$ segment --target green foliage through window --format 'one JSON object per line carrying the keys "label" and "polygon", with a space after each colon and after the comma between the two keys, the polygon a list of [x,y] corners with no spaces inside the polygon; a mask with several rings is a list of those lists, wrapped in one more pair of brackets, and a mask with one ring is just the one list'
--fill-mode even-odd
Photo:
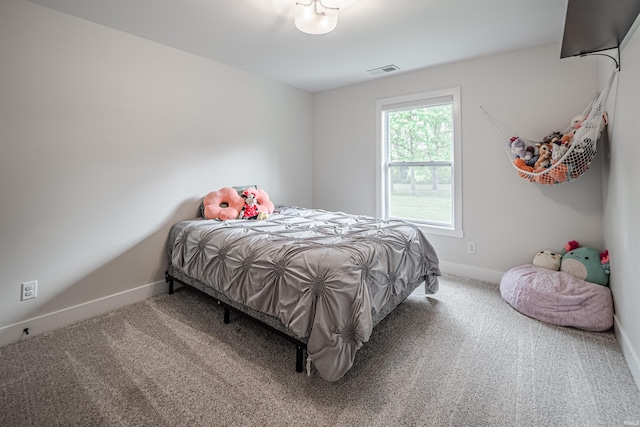
{"label": "green foliage through window", "polygon": [[388,204],[388,216],[409,219],[440,225],[450,226],[453,222],[453,174],[452,165],[454,152],[453,106],[451,102],[447,103],[386,111],[388,135]]}
{"label": "green foliage through window", "polygon": [[388,112],[388,124],[390,151],[390,161],[426,161],[453,160],[453,127],[452,104],[439,105]]}

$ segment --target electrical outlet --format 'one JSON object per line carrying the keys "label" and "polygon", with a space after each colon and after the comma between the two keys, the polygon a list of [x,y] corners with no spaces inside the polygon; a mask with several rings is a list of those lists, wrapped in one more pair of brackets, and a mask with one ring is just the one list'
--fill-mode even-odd
{"label": "electrical outlet", "polygon": [[476,244],[473,242],[467,242],[467,252],[473,254],[475,254],[476,250]]}
{"label": "electrical outlet", "polygon": [[29,299],[36,298],[37,294],[37,283],[38,285],[37,279],[36,281],[32,281],[23,283],[21,285],[21,301],[27,300]]}

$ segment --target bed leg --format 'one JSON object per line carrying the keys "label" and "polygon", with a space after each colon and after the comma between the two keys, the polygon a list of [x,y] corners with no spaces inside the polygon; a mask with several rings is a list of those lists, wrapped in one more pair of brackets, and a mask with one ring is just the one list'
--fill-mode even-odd
{"label": "bed leg", "polygon": [[303,372],[303,353],[304,351],[303,346],[298,344],[297,346],[296,344],[296,372]]}
{"label": "bed leg", "polygon": [[168,272],[166,272],[165,275],[165,280],[169,285],[169,294],[173,294],[174,292],[174,281],[173,277],[170,276]]}

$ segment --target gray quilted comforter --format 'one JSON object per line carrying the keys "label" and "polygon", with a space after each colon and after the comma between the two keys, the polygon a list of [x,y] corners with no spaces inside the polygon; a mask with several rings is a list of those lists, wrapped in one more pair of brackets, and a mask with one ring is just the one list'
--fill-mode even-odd
{"label": "gray quilted comforter", "polygon": [[190,221],[183,225],[168,245],[173,267],[217,290],[237,302],[277,318],[299,337],[305,338],[309,357],[321,376],[328,381],[338,380],[353,365],[356,351],[369,339],[374,325],[372,318],[388,300],[410,286],[414,288],[424,281],[427,294],[438,291],[439,266],[436,252],[417,226],[399,220],[384,220],[335,212],[289,207],[278,210],[265,221],[238,220],[224,221]]}

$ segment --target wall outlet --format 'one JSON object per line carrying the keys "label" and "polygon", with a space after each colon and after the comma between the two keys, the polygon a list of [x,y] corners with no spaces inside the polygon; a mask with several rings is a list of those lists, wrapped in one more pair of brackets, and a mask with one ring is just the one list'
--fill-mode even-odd
{"label": "wall outlet", "polygon": [[38,285],[37,279],[36,281],[32,281],[23,283],[21,285],[21,301],[36,298],[37,294],[37,283]]}
{"label": "wall outlet", "polygon": [[476,244],[473,242],[467,242],[467,252],[473,254],[475,254],[476,250]]}

